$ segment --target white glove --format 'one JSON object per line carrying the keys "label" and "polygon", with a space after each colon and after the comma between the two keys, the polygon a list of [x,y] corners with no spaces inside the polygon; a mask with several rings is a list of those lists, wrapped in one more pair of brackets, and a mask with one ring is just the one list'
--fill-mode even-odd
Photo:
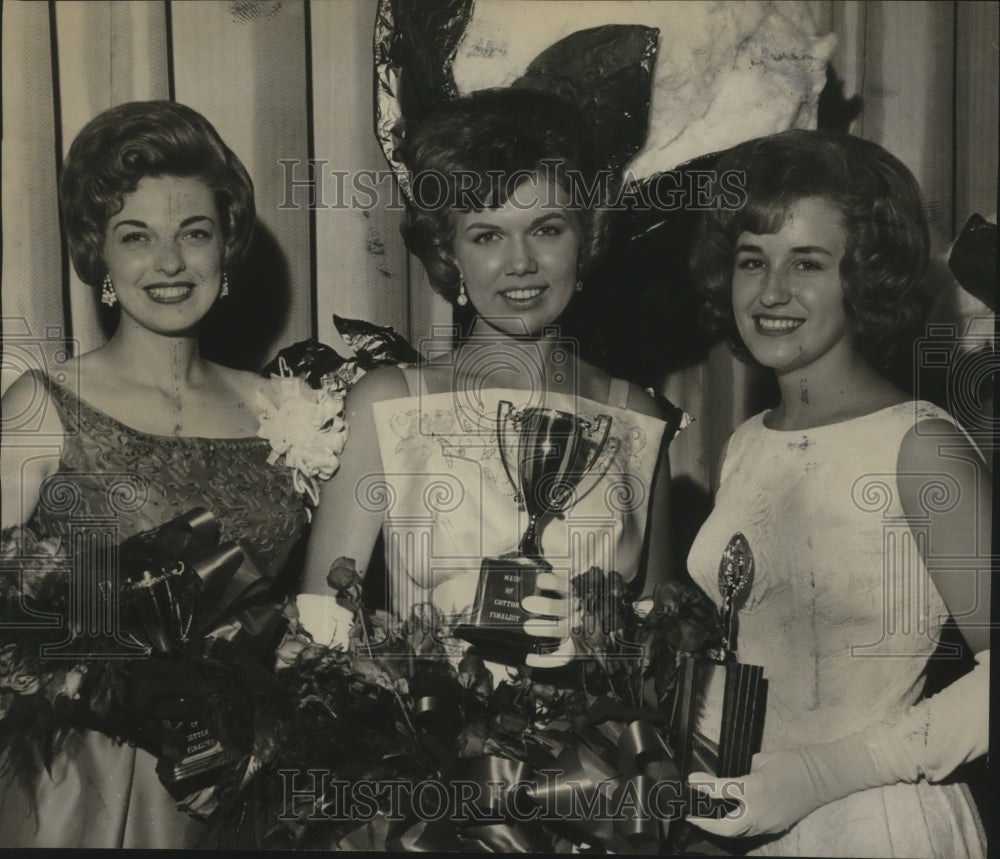
{"label": "white glove", "polygon": [[521,604],[523,609],[534,614],[549,616],[554,619],[532,619],[524,622],[524,629],[527,634],[538,637],[561,638],[558,648],[547,654],[528,654],[525,660],[526,666],[540,668],[554,668],[566,665],[576,656],[576,650],[570,635],[574,618],[579,618],[582,613],[581,601],[569,597],[569,584],[567,578],[553,573],[539,573],[535,589],[554,592],[559,596],[530,595],[523,598]]}
{"label": "white glove", "polygon": [[302,593],[295,597],[302,629],[309,633],[315,643],[333,648],[339,647],[346,651],[350,649],[350,633],[354,618],[351,611],[338,603],[336,597]]}
{"label": "white glove", "polygon": [[976,654],[977,667],[942,691],[908,709],[896,722],[876,725],[833,742],[754,756],[750,775],[737,779],[719,779],[704,772],[691,773],[688,783],[715,798],[740,799],[739,807],[721,819],[690,817],[686,819],[706,831],[725,837],[743,837],[782,832],[821,806],[861,790],[901,782],[915,782],[922,777],[935,782],[948,776],[956,767],[989,751],[989,650]]}

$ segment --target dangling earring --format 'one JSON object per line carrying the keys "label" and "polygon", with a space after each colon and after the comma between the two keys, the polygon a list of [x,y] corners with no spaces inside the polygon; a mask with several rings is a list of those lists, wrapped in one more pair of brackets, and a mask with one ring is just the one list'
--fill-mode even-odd
{"label": "dangling earring", "polygon": [[575,285],[575,291],[579,293],[580,292],[582,292],[583,288],[583,284],[582,280],[578,280]]}
{"label": "dangling earring", "polygon": [[102,283],[101,302],[108,307],[113,307],[117,302],[117,296],[111,278],[110,271],[105,276]]}
{"label": "dangling earring", "polygon": [[467,306],[469,300],[466,291],[466,286],[463,275],[460,275],[460,286],[459,293],[456,299],[456,304],[461,307]]}
{"label": "dangling earring", "polygon": [[220,294],[220,297],[225,297],[229,295],[229,289],[228,274],[224,271],[222,278]]}

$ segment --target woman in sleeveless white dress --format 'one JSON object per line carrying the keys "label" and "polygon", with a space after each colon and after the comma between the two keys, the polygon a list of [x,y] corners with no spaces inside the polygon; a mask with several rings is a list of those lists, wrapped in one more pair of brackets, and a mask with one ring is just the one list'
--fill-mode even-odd
{"label": "woman in sleeveless white dress", "polygon": [[[769,430],[762,413],[740,427],[729,442],[715,507],[694,543],[688,564],[699,586],[715,593],[719,561],[732,534],[744,533],[754,554],[756,573],[747,603],[739,612],[739,659],[764,667],[770,684],[762,752],[825,742],[858,731],[886,717],[896,717],[919,699],[927,660],[932,654],[948,609],[921,559],[903,511],[895,472],[900,446],[917,421],[951,420],[930,404],[905,402],[852,420],[801,430]],[[933,785],[923,782],[865,789],[820,807],[778,841],[762,845],[754,853],[803,856],[830,855],[964,856],[981,854],[981,833],[975,809],[965,784]],[[966,463],[971,478],[976,464]]]}
{"label": "woman in sleeveless white dress", "polygon": [[[381,368],[361,378],[346,402],[351,438],[339,473],[325,488],[310,539],[305,582],[298,601],[303,623],[315,636],[330,637],[336,612],[325,578],[333,559],[349,556],[365,570],[379,531],[385,526],[390,595],[395,611],[405,619],[415,607],[430,601],[453,621],[468,614],[482,558],[511,552],[528,524],[497,451],[497,409],[502,400],[514,407],[544,406],[592,420],[607,414],[611,419],[608,441],[571,510],[547,523],[541,535],[542,551],[554,570],[538,583],[561,597],[525,596],[523,609],[559,620],[529,619],[528,634],[561,638],[563,644],[555,655],[528,654],[527,664],[552,668],[571,660],[569,577],[594,565],[618,572],[644,596],[669,569],[669,529],[646,529],[647,513],[663,522],[670,488],[665,446],[678,426],[678,410],[629,383],[614,379],[581,358],[577,344],[559,324],[572,301],[581,301],[582,274],[603,249],[604,214],[579,206],[578,183],[594,180],[598,168],[589,131],[573,107],[541,91],[497,91],[457,99],[424,121],[406,148],[406,161],[414,177],[430,171],[446,183],[478,177],[482,181],[461,199],[481,194],[481,209],[442,208],[438,200],[411,199],[405,233],[409,246],[424,262],[434,287],[457,305],[476,314],[462,345],[420,343],[429,360],[416,369]],[[493,178],[476,172],[487,157],[497,159]],[[433,183],[413,182],[414,192]]]}
{"label": "woman in sleeveless white dress", "polygon": [[[990,480],[981,455],[947,413],[926,402],[913,402],[873,369],[889,345],[905,343],[909,322],[921,320],[917,283],[926,260],[927,234],[916,183],[903,165],[875,144],[811,132],[792,132],[738,146],[724,157],[718,169],[745,170],[747,205],[740,211],[708,215],[695,248],[695,270],[709,297],[709,307],[740,349],[777,374],[782,402],[739,427],[727,444],[715,506],[692,547],[688,562],[693,577],[708,593],[716,593],[720,559],[734,534],[744,535],[754,556],[754,580],[738,618],[736,645],[739,661],[763,666],[769,689],[761,752],[740,784],[742,803],[726,820],[690,820],[715,834],[748,839],[740,846],[753,855],[954,857],[985,855],[985,835],[968,789],[959,783],[937,784],[988,749]],[[979,665],[938,694],[922,700],[925,668],[950,613]],[[709,695],[702,718],[705,733],[719,724],[718,696]],[[718,796],[726,787],[707,773],[690,775]]]}

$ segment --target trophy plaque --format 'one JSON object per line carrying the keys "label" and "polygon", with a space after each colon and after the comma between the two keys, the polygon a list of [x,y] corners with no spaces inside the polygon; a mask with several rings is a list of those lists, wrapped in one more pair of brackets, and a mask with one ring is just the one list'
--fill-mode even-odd
{"label": "trophy plaque", "polygon": [[224,748],[208,727],[196,719],[183,722],[164,721],[164,726],[178,732],[183,739],[183,745],[175,755],[162,755],[157,761],[156,772],[161,782],[175,799],[180,800],[198,790],[216,784],[225,769],[238,759],[237,754]]}
{"label": "trophy plaque", "polygon": [[524,621],[538,617],[521,608],[522,598],[539,592],[535,583],[539,574],[553,569],[540,552],[539,538],[544,525],[551,517],[563,514],[583,495],[584,478],[589,484],[594,476],[592,470],[607,440],[612,418],[603,414],[593,421],[562,411],[533,407],[515,410],[510,402],[500,401],[496,420],[499,454],[506,473],[515,490],[516,498],[528,515],[528,524],[515,552],[482,560],[473,616],[469,622],[456,626],[454,634],[476,646],[485,659],[509,665],[522,665],[527,653],[541,653],[553,649],[559,641],[530,635],[524,631]]}

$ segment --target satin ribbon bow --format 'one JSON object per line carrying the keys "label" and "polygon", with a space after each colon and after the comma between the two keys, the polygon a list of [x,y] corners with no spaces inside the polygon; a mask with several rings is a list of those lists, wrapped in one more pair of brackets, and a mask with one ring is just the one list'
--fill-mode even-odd
{"label": "satin ribbon bow", "polygon": [[[251,548],[243,541],[219,544],[220,529],[215,515],[203,507],[196,507],[151,531],[127,539],[119,548],[119,558],[127,579],[122,588],[123,618],[127,632],[158,653],[170,653],[193,647],[203,647],[214,657],[239,656],[241,662],[265,657],[282,621],[281,608],[269,600],[274,581],[265,575]],[[216,635],[205,644],[205,636]]]}

